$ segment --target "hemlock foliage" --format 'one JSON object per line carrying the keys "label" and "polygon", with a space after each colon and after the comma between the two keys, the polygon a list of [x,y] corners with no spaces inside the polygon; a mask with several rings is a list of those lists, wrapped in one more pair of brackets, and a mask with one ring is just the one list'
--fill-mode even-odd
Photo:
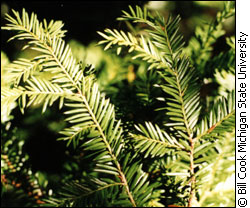
{"label": "hemlock foliage", "polygon": [[[66,180],[59,192],[43,198],[42,204],[53,206],[165,206],[171,205],[186,206],[223,206],[226,202],[216,197],[216,185],[228,179],[234,170],[230,169],[234,163],[233,156],[234,149],[233,140],[235,124],[235,91],[225,92],[226,96],[217,98],[212,105],[204,106],[202,102],[200,93],[205,71],[208,65],[233,72],[233,49],[225,54],[220,54],[223,63],[216,57],[210,60],[212,45],[224,32],[222,25],[223,21],[234,14],[234,7],[232,2],[227,2],[223,11],[218,13],[216,20],[207,29],[201,30],[197,29],[196,36],[190,41],[190,45],[184,49],[184,41],[179,29],[180,16],[174,17],[170,15],[167,19],[159,14],[150,13],[146,8],[137,7],[133,8],[129,6],[129,11],[124,11],[122,16],[117,19],[133,25],[143,25],[147,29],[134,30],[130,32],[113,29],[107,29],[103,32],[97,32],[104,39],[99,42],[105,49],[115,50],[116,54],[124,57],[128,62],[139,63],[138,76],[134,77],[133,69],[129,65],[128,82],[135,82],[137,100],[155,110],[155,119],[136,123],[140,119],[126,120],[123,113],[127,111],[119,107],[119,97],[110,99],[103,92],[103,88],[111,92],[116,87],[98,85],[98,75],[92,67],[81,63],[74,57],[70,47],[64,40],[65,32],[62,21],[39,21],[35,13],[29,14],[23,9],[21,14],[13,10],[14,16],[7,15],[8,24],[1,29],[17,32],[10,40],[25,40],[24,50],[28,48],[39,52],[31,60],[20,58],[7,66],[10,85],[3,86],[1,90],[1,109],[7,110],[6,115],[10,114],[14,103],[18,103],[20,109],[23,114],[28,107],[41,104],[43,114],[54,104],[58,105],[65,117],[66,127],[59,132],[62,136],[57,140],[63,140],[67,146],[71,146],[83,152],[82,156],[84,161],[91,161],[84,175]],[[117,101],[117,108],[111,101]],[[227,196],[231,193],[222,192]],[[226,60],[230,56],[230,63]],[[187,51],[189,57],[183,52]],[[201,111],[206,108],[206,113]],[[138,116],[134,114],[132,118]]]}

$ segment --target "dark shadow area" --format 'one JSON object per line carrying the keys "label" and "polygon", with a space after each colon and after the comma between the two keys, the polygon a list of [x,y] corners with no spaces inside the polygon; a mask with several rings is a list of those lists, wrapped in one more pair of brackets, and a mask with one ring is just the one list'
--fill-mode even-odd
{"label": "dark shadow area", "polygon": [[[21,12],[24,7],[28,13],[35,12],[38,18],[41,22],[45,18],[48,22],[53,19],[54,20],[62,20],[65,26],[64,28],[68,31],[66,34],[66,41],[70,39],[75,39],[79,40],[82,44],[86,45],[90,43],[91,41],[100,39],[100,37],[97,33],[97,31],[102,31],[106,28],[119,28],[116,19],[118,17],[122,14],[121,10],[127,10],[129,5],[142,5],[148,2],[146,1],[80,1],[8,1],[6,2],[2,2],[8,6],[9,10],[13,9],[17,11]],[[13,51],[16,51],[14,44],[10,43],[5,43],[10,36],[9,32],[3,31],[5,32],[1,32],[1,44],[2,50],[6,52],[8,56],[12,61],[13,58]],[[1,16],[1,25],[6,25],[6,20]],[[13,14],[10,10],[8,14]]]}

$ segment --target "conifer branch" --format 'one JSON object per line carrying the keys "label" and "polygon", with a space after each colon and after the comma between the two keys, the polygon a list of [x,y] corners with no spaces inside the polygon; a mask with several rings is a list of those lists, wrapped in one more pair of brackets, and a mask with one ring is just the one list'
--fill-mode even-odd
{"label": "conifer branch", "polygon": [[[49,102],[50,106],[57,98],[61,96],[74,101],[80,102],[87,111],[94,125],[91,125],[98,131],[111,158],[112,163],[116,166],[116,171],[111,173],[119,176],[130,200],[132,205],[137,206],[133,197],[130,191],[128,183],[125,175],[122,171],[121,166],[117,157],[123,146],[121,138],[122,130],[120,126],[119,128],[120,121],[117,123],[115,133],[118,129],[119,134],[117,135],[113,132],[111,132],[114,124],[114,107],[103,99],[102,101],[106,102],[105,108],[107,108],[107,112],[103,111],[98,118],[94,112],[98,106],[97,100],[92,99],[97,96],[100,97],[96,83],[87,78],[83,77],[83,71],[79,70],[79,66],[75,66],[75,61],[68,45],[67,47],[64,41],[59,37],[62,33],[54,31],[50,34],[45,20],[45,30],[42,24],[36,19],[36,15],[32,14],[30,22],[26,10],[23,10],[23,15],[21,20],[19,13],[12,10],[18,21],[8,15],[7,14],[7,19],[12,23],[1,29],[18,30],[19,34],[10,39],[28,40],[28,45],[34,50],[41,52],[44,55],[33,58],[38,61],[40,61],[34,64],[41,64],[44,71],[49,71],[55,74],[51,83],[45,80],[40,80],[27,74],[24,79],[29,85],[27,89],[31,90],[18,94],[21,98],[21,109],[28,106],[36,101],[38,103],[44,101],[43,113],[46,109]],[[25,71],[29,71],[30,65],[21,72],[16,83],[18,84],[21,77]],[[15,68],[19,63],[21,67],[28,61],[22,60],[18,62],[16,62]],[[105,130],[109,124],[110,138],[107,137]],[[95,170],[108,173],[110,171],[100,168]],[[31,100],[26,105],[26,95],[30,96]],[[85,86],[85,79],[88,80],[88,87]],[[114,142],[113,147],[111,147],[111,142]],[[57,31],[60,31],[60,24],[59,26]],[[62,98],[61,107],[63,103],[63,99]],[[54,91],[55,88],[58,92]],[[95,87],[92,90],[91,87]]]}

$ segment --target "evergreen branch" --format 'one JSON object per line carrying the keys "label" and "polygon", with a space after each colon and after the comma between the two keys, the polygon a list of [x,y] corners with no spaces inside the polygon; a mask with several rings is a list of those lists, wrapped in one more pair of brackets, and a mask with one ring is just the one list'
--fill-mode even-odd
{"label": "evergreen branch", "polygon": [[3,112],[5,110],[7,115],[9,115],[12,109],[13,105],[13,103],[15,103],[22,94],[23,94],[24,90],[22,87],[10,89],[9,87],[2,87],[1,90],[1,111]]}
{"label": "evergreen branch", "polygon": [[[75,203],[78,199],[87,198],[92,195],[99,192],[106,191],[104,190],[109,189],[113,186],[119,186],[124,185],[123,183],[119,183],[115,182],[111,183],[110,182],[108,183],[104,181],[100,180],[92,179],[90,183],[95,183],[95,185],[91,184],[91,186],[89,187],[78,183],[74,183],[71,185],[69,184],[70,187],[67,188],[67,184],[64,188],[67,190],[68,190],[72,191],[72,187],[73,188],[77,190],[73,190],[72,197],[71,199],[69,196],[69,194],[66,194],[64,191],[63,195],[66,195],[68,201],[69,199],[71,200]],[[94,189],[91,187],[92,185],[94,188]],[[97,203],[96,201],[95,203]]]}
{"label": "evergreen branch", "polygon": [[160,49],[163,54],[167,56],[170,56],[168,60],[171,62],[172,54],[173,54],[179,51],[180,49],[184,44],[182,40],[183,39],[181,35],[178,35],[178,24],[180,21],[180,17],[178,16],[173,19],[170,15],[168,18],[166,23],[165,18],[158,14],[155,18],[147,10],[145,6],[143,12],[142,9],[138,6],[136,6],[136,12],[130,5],[129,7],[131,13],[130,14],[124,11],[123,10],[124,15],[117,20],[121,21],[132,21],[135,23],[142,23],[146,24],[150,27],[147,31],[154,41],[153,42],[156,46],[156,47]]}
{"label": "evergreen branch", "polygon": [[10,73],[11,80],[9,80],[11,83],[13,79],[15,85],[19,85],[19,84],[22,79],[24,83],[25,82],[33,75],[35,70],[38,68],[39,64],[39,63],[35,61],[31,61],[27,59],[21,58],[19,60],[15,60],[14,62],[9,65],[8,66],[6,70],[10,71]]}
{"label": "evergreen branch", "polygon": [[[206,180],[206,179],[210,173],[211,179],[210,177],[209,181],[214,181],[213,178],[219,166],[218,165],[219,161],[224,157],[223,148],[225,145],[224,140],[225,136],[229,131],[233,131],[235,124],[235,91],[232,91],[228,96],[226,100],[223,96],[214,106],[216,106],[211,110],[209,124],[206,117],[201,121],[201,123],[197,129],[197,136],[194,140],[196,145],[194,149],[194,164],[201,169],[195,173],[195,177],[198,181],[196,185],[198,186],[201,182],[201,180]],[[208,190],[212,183],[213,182],[209,182],[208,188],[204,190],[207,190],[202,195],[201,199],[200,204],[205,200],[206,196],[204,196]],[[214,141],[210,140],[216,138],[218,139]],[[210,141],[206,139],[208,137]],[[219,157],[215,157],[216,154]],[[210,171],[212,167],[212,172]]]}
{"label": "evergreen branch", "polygon": [[22,94],[24,90],[25,89],[21,87],[17,88],[10,89],[7,87],[3,87],[1,90],[1,103],[2,105],[0,106],[9,106],[9,104],[15,102]]}
{"label": "evergreen branch", "polygon": [[[80,195],[76,197],[75,196],[71,199],[73,200],[77,200],[79,198],[85,197],[93,194],[97,192],[101,191],[105,189],[107,189],[113,186],[120,186],[125,184],[122,183],[115,183],[111,184],[106,184],[101,186],[95,190],[90,190],[92,191],[87,190],[87,192],[83,193]],[[83,186],[82,186],[79,184],[74,184],[76,185],[80,188],[84,189]]]}
{"label": "evergreen branch", "polygon": [[121,17],[117,18],[117,20],[122,21],[132,20],[132,21],[136,23],[137,22],[148,22],[146,23],[151,24],[151,22],[147,20],[151,17],[152,19],[152,15],[148,12],[146,7],[145,6],[143,12],[142,9],[138,6],[136,6],[136,12],[129,4],[129,8],[131,13],[129,14],[128,12],[124,11],[122,11],[124,15]]}
{"label": "evergreen branch", "polygon": [[[66,206],[71,203],[71,206],[82,206],[83,203],[87,206],[109,206],[113,205],[109,203],[110,198],[112,200],[115,195],[117,198],[118,187],[124,184],[120,183],[111,180],[105,179],[98,179],[90,177],[88,177],[82,184],[78,182],[72,182],[68,183],[64,186],[59,200],[52,198],[49,200],[47,200],[47,202],[54,205],[55,206]],[[106,198],[100,202],[98,199],[99,198],[103,195],[107,196],[106,197]],[[113,194],[114,196],[111,195]]]}
{"label": "evergreen branch", "polygon": [[[176,68],[174,71],[174,77],[169,77],[163,73],[160,73],[162,77],[166,80],[167,84],[163,84],[159,86],[167,93],[169,94],[174,98],[169,98],[167,104],[169,107],[165,108],[168,110],[167,115],[169,115],[171,120],[176,123],[168,123],[167,126],[173,126],[178,130],[186,132],[188,136],[188,138],[192,137],[193,133],[193,129],[196,124],[197,123],[200,109],[199,102],[199,87],[197,87],[196,82],[197,82],[194,71],[193,69],[189,70],[189,63],[187,59],[183,57],[182,61],[181,58],[176,64]],[[176,124],[178,121],[178,127]]]}
{"label": "evergreen branch", "polygon": [[[12,17],[8,16],[8,20],[13,23],[2,29],[18,30],[20,33],[11,39],[24,39],[29,40],[28,45],[32,46],[31,48],[40,52],[43,54],[34,59],[39,60],[42,65],[44,71],[48,71],[55,73],[52,82],[57,83],[63,89],[71,92],[76,91],[77,96],[71,97],[70,99],[83,104],[89,115],[90,116],[86,118],[92,122],[99,134],[96,139],[98,141],[104,144],[100,146],[111,156],[112,163],[103,163],[103,161],[97,165],[96,171],[99,171],[119,175],[124,185],[128,196],[133,206],[136,206],[135,200],[129,189],[128,183],[125,175],[122,171],[119,163],[119,159],[117,158],[123,147],[122,136],[121,138],[122,130],[120,126],[120,121],[114,126],[114,107],[103,97],[101,97],[96,83],[89,79],[83,76],[83,71],[79,70],[79,65],[75,66],[75,61],[68,45],[60,38],[45,32],[42,25],[36,19],[35,15],[30,23],[34,25],[31,27],[27,19],[28,15],[23,9],[23,20],[20,19],[18,12],[13,11],[18,20],[16,22]],[[53,92],[55,97],[48,97],[49,91],[42,95],[40,92],[46,88],[52,88],[57,85],[48,84],[45,80],[41,81],[38,80],[33,77],[35,84],[28,80],[27,81],[31,88],[32,88],[39,92],[32,92],[33,96],[28,104],[32,104],[34,101],[39,102],[45,101],[44,104],[43,111],[45,111],[48,103],[51,104],[57,99],[58,95]],[[22,105],[25,106],[26,102],[25,94],[22,95]],[[92,143],[90,139],[90,142],[83,145],[87,146]],[[70,117],[68,121],[72,121],[74,118]],[[81,117],[86,120],[85,114]],[[79,120],[73,122],[80,122],[84,120]],[[115,168],[115,172],[109,171]],[[96,149],[94,145],[91,149]],[[97,139],[101,137],[101,141]],[[99,157],[101,160],[103,157]]]}
{"label": "evergreen branch", "polygon": [[[175,122],[166,125],[174,126],[180,136],[185,138],[190,144],[190,163],[191,185],[191,189],[189,201],[189,207],[192,204],[195,197],[195,188],[194,165],[194,156],[193,158],[195,142],[193,139],[193,129],[198,120],[200,108],[199,105],[199,89],[195,83],[196,79],[194,75],[194,70],[189,71],[189,61],[180,55],[180,49],[183,45],[182,36],[178,35],[178,24],[180,20],[180,17],[173,19],[169,17],[166,23],[164,18],[155,17],[156,21],[152,22],[147,17],[150,15],[145,8],[144,12],[138,7],[136,7],[136,12],[130,7],[131,14],[124,12],[124,16],[118,20],[131,20],[135,22],[142,22],[148,24],[151,28],[147,30],[152,40],[152,42],[148,37],[146,42],[144,36],[141,36],[141,41],[144,52],[149,53],[156,54],[160,57],[162,65],[166,63],[170,66],[165,65],[163,72],[159,72],[166,81],[168,83],[159,86],[167,93],[174,98],[169,99],[171,102],[166,103],[171,107],[167,107],[168,113],[170,116],[170,120]],[[118,35],[111,35],[111,36],[100,33],[106,40],[101,42],[102,43],[109,42],[105,49],[114,44],[117,44],[119,40]],[[149,64],[152,60],[139,53],[136,57],[143,57]],[[143,150],[147,149],[147,145],[142,149]],[[148,48],[147,42],[150,46]]]}
{"label": "evergreen branch", "polygon": [[139,135],[130,133],[130,135],[134,140],[135,144],[134,148],[139,150],[137,151],[144,153],[145,153],[144,156],[145,158],[149,156],[150,155],[153,157],[159,156],[162,157],[170,151],[171,149],[180,150],[186,151],[185,147],[178,142],[175,138],[170,136],[166,132],[161,130],[157,125],[153,126],[150,122],[146,122],[146,127],[145,129],[142,125],[136,126],[135,125],[136,129],[143,135]]}
{"label": "evergreen branch", "polygon": [[[210,137],[215,134],[219,133],[223,133],[227,131],[228,130],[224,127],[228,127],[228,124],[231,124],[232,127],[234,122],[235,116],[235,110],[231,112],[230,113],[220,120],[219,120],[213,124],[209,129],[209,127],[205,127],[207,130],[197,136],[198,137],[194,138],[198,140],[204,137]],[[210,115],[214,115],[212,112]],[[206,125],[206,122],[203,123]],[[204,118],[203,122],[205,120]],[[222,131],[223,129],[224,131],[224,132]],[[229,122],[231,123],[228,123]]]}
{"label": "evergreen branch", "polygon": [[[122,21],[126,20],[130,20],[136,22],[144,23],[150,26],[153,29],[148,29],[148,37],[141,35],[139,41],[130,33],[128,31],[127,36],[122,30],[120,33],[116,30],[112,30],[108,29],[105,30],[106,34],[98,32],[105,40],[98,42],[101,44],[108,43],[104,49],[104,50],[108,49],[111,45],[123,45],[131,47],[128,52],[136,51],[140,53],[132,57],[135,59],[140,57],[142,60],[146,60],[150,65],[149,69],[154,68],[158,69],[162,68],[171,73],[173,72],[170,69],[173,59],[173,55],[180,51],[180,49],[183,45],[182,36],[178,34],[178,24],[180,20],[180,16],[173,19],[169,17],[166,23],[164,18],[161,18],[159,14],[158,17],[155,21],[147,17],[153,16],[145,9],[142,11],[141,7],[136,6],[136,13],[130,6],[131,15],[123,10],[124,16],[117,19]],[[121,51],[121,46],[116,50],[118,55]]]}
{"label": "evergreen branch", "polygon": [[[227,19],[235,14],[234,2],[224,2],[224,10],[217,13],[216,18],[213,22],[209,23],[205,22],[201,27],[197,27],[195,31],[195,37],[191,38],[188,45],[186,49],[189,53],[192,63],[198,71],[205,74],[207,77],[207,73],[211,73],[211,57],[213,48],[213,45],[216,41],[220,37],[225,34],[225,30],[223,28],[223,22]],[[215,57],[213,61],[217,61]],[[217,68],[220,65],[216,65]],[[228,63],[228,60],[225,62]],[[206,70],[206,69],[210,69],[210,70]]]}
{"label": "evergreen branch", "polygon": [[[34,58],[34,60],[39,61],[42,66],[44,71],[49,71],[53,73],[61,73],[60,79],[55,79],[54,82],[58,82],[63,80],[68,82],[76,88],[78,88],[77,84],[78,84],[83,76],[84,75],[80,76],[79,65],[75,66],[75,61],[69,46],[65,46],[65,42],[61,38],[63,33],[60,28],[64,25],[59,22],[52,23],[54,22],[52,20],[48,26],[45,19],[44,21],[45,29],[43,28],[43,24],[38,21],[36,15],[32,14],[29,23],[28,19],[28,15],[23,8],[23,19],[21,20],[18,12],[13,11],[13,12],[18,20],[18,22],[8,15],[6,19],[13,23],[11,24],[7,24],[8,26],[1,28],[8,30],[18,30],[19,34],[9,39],[10,40],[16,39],[21,40],[29,40],[25,48],[30,47],[35,50],[40,52],[44,54]],[[25,65],[27,61],[23,59],[22,61],[16,62],[21,69],[24,64]]]}
{"label": "evergreen branch", "polygon": [[218,135],[222,135],[226,132],[228,132],[229,127],[234,127],[235,117],[235,92],[234,90],[230,93],[229,93],[227,98],[226,100],[223,96],[216,104],[215,102],[214,108],[210,111],[209,118],[209,124],[206,117],[202,120],[197,129],[197,135],[195,139],[195,140],[199,140],[206,137],[216,136],[218,133]]}
{"label": "evergreen branch", "polygon": [[[192,134],[192,129],[195,125],[198,119],[199,109],[198,110],[199,102],[199,96],[197,96],[198,90],[197,88],[192,92],[187,93],[186,91],[190,82],[194,77],[194,71],[188,71],[189,61],[185,58],[181,58],[179,53],[183,43],[182,36],[178,35],[178,24],[180,20],[180,16],[173,19],[170,16],[167,21],[159,16],[152,20],[152,15],[144,8],[144,12],[138,5],[135,12],[132,7],[129,7],[131,14],[123,11],[124,15],[117,20],[129,20],[135,22],[142,22],[149,25],[151,29],[147,29],[152,40],[141,35],[140,43],[143,47],[138,46],[138,41],[129,32],[127,36],[124,32],[119,33],[116,29],[113,31],[109,29],[105,30],[106,34],[98,32],[107,40],[99,42],[102,43],[108,43],[105,49],[106,49],[115,44],[120,45],[129,45],[131,51],[135,49],[139,54],[133,57],[141,57],[149,63],[157,61],[162,64],[154,63],[150,67],[162,68],[165,64],[165,73],[158,72],[170,83],[170,87],[161,84],[162,89],[176,98],[178,103],[175,106],[179,105],[177,111],[181,110],[181,114],[177,119],[175,116],[170,117],[175,121],[183,122],[185,126],[186,131],[190,137]],[[153,56],[147,57],[141,53],[156,55],[155,59],[151,58]],[[180,112],[170,112],[171,115],[180,113]],[[184,98],[184,94],[190,95],[190,97]],[[188,88],[193,90],[194,84]],[[172,76],[167,78],[169,72]],[[190,100],[194,96],[196,100]],[[194,104],[194,108],[189,107]],[[172,105],[169,109],[173,110]]]}
{"label": "evergreen branch", "polygon": [[118,31],[114,29],[113,31],[109,29],[105,29],[106,34],[99,32],[97,33],[106,39],[107,40],[100,41],[99,44],[101,44],[108,43],[104,49],[105,51],[113,45],[117,45],[119,46],[117,52],[118,56],[121,51],[121,46],[125,46],[129,47],[128,53],[129,52],[130,53],[134,51],[140,53],[134,56],[133,55],[133,59],[141,58],[141,59],[146,61],[150,64],[149,68],[155,68],[153,67],[160,68],[169,69],[169,65],[168,63],[160,53],[154,45],[151,40],[141,35],[141,36],[138,41],[132,34],[128,32],[126,36],[126,33],[122,31],[118,32]]}
{"label": "evergreen branch", "polygon": [[[179,16],[175,20],[171,21],[170,17],[164,29],[164,36],[159,31],[155,32],[158,36],[155,36],[155,40],[162,43],[160,47],[162,49],[168,48],[170,63],[172,63],[172,68],[174,75],[168,78],[163,75],[170,86],[161,85],[165,92],[168,93],[175,98],[175,99],[171,99],[172,103],[167,103],[172,107],[168,108],[172,120],[183,123],[187,134],[187,138],[181,131],[184,131],[183,127],[176,127],[181,130],[177,132],[182,136],[186,137],[190,144],[190,172],[191,178],[190,182],[191,186],[190,194],[188,204],[188,206],[192,206],[195,200],[195,187],[194,164],[194,150],[195,142],[192,137],[193,137],[193,128],[198,120],[199,112],[199,89],[195,86],[193,81],[194,75],[193,71],[188,71],[189,62],[185,57],[181,57],[179,49],[183,46],[182,40],[182,36],[176,35],[178,30],[178,23],[180,20]],[[173,103],[175,100],[176,98],[177,103]],[[171,111],[173,112],[171,115]]]}
{"label": "evergreen branch", "polygon": [[[219,140],[223,138],[225,133],[230,130],[234,129],[235,124],[235,93],[233,90],[228,96],[227,101],[224,97],[216,103],[214,109],[211,110],[209,123],[208,125],[207,118],[202,119],[200,126],[197,129],[197,136],[193,139],[191,144],[193,145],[192,152],[192,164],[193,168],[199,164],[206,163],[207,167],[203,169],[209,168],[208,167],[207,163],[215,158],[214,155],[217,154],[215,148],[218,142],[200,141],[207,137],[212,138],[218,138]],[[190,190],[195,190],[197,185],[196,181],[199,171],[196,173],[193,172],[191,179],[191,183],[193,180],[193,186]],[[189,205],[191,205],[195,196],[193,192],[189,200]]]}
{"label": "evergreen branch", "polygon": [[[71,204],[71,206],[82,206],[83,203],[87,206],[104,206],[108,207],[113,206],[131,206],[131,202],[124,193],[123,191],[120,191],[120,187],[124,187],[124,182],[122,181],[121,183],[107,178],[96,179],[95,177],[87,176],[82,183],[78,182],[72,182],[65,185],[60,195],[60,200],[52,199],[46,201],[55,206],[66,206],[67,204]],[[127,154],[123,164],[125,174],[128,177],[129,185],[133,191],[133,195],[138,203],[138,206],[142,206],[148,200],[151,195],[152,189],[158,186],[158,183],[154,183],[149,186],[149,182],[146,182],[149,175],[141,170],[141,165],[138,164],[138,161],[127,160],[130,156],[130,154]],[[100,198],[103,200],[99,201],[100,197],[104,195],[106,199]],[[130,164],[127,167],[125,163]]]}
{"label": "evergreen branch", "polygon": [[83,139],[82,138],[86,133],[86,131],[94,127],[93,125],[89,124],[86,122],[85,122],[78,127],[74,126],[70,127],[72,128],[66,128],[58,133],[66,136],[64,137],[58,138],[58,140],[62,140],[67,141],[68,139],[67,146],[68,146],[72,143],[73,143],[73,147],[75,148],[79,145],[79,141]]}
{"label": "evergreen branch", "polygon": [[146,203],[150,198],[152,194],[154,188],[158,187],[160,184],[157,182],[153,182],[149,183],[148,178],[149,175],[142,170],[143,165],[136,155],[131,156],[131,152],[128,152],[124,158],[123,161],[122,166],[124,170],[125,175],[126,175],[129,186],[131,188],[131,192],[133,195],[137,203],[137,206],[141,207],[142,206],[146,204]]}
{"label": "evergreen branch", "polygon": [[[27,80],[27,84],[26,89],[20,97],[19,104],[20,108],[23,109],[26,107],[30,106],[31,104],[35,105],[40,103],[43,102],[43,107],[42,112],[46,111],[48,105],[51,106],[56,100],[60,98],[59,108],[62,108],[64,100],[64,98],[71,99],[80,99],[71,92],[72,91],[62,89],[59,85],[55,84],[53,84],[50,82],[44,79],[40,79],[33,76],[32,75],[30,80]],[[26,96],[30,97],[29,98],[29,102],[26,101]]]}
{"label": "evergreen branch", "polygon": [[36,36],[40,38],[45,41],[51,41],[50,36],[52,37],[61,38],[65,36],[65,34],[66,30],[62,30],[63,25],[62,21],[57,21],[51,20],[49,24],[47,22],[44,18],[43,23],[38,21],[37,16],[37,15],[32,12],[31,16],[29,17],[28,13],[26,12],[24,8],[23,8],[22,12],[22,16],[20,17],[19,13],[12,9],[13,14],[15,15],[16,19],[7,14],[6,15],[6,20],[10,22],[10,24],[6,24],[6,26],[0,28],[7,30],[14,30],[18,32],[19,34],[9,39],[9,41],[17,38],[20,39],[27,39],[35,37],[32,35],[25,34],[24,31],[32,33]]}
{"label": "evergreen branch", "polygon": [[[207,199],[214,191],[214,187],[221,183],[225,182],[234,172],[234,169],[231,168],[234,167],[234,155],[235,149],[234,140],[231,139],[232,134],[228,133],[226,133],[224,137],[219,140],[216,141],[216,143],[215,147],[206,152],[206,158],[210,157],[210,159],[206,160],[205,160],[199,164],[200,168],[196,173],[197,177],[197,182],[198,186],[201,186],[201,184],[205,183],[208,185],[201,187],[200,192],[200,197],[201,195],[199,202],[200,206],[203,206],[203,204]],[[217,152],[216,157],[214,157],[215,153],[216,152]],[[206,168],[207,165],[210,168]]]}
{"label": "evergreen branch", "polygon": [[[80,104],[85,109],[88,114],[88,118],[84,113],[82,116],[75,110],[65,113],[73,114],[77,113],[77,117],[72,117],[67,120],[74,122],[74,118],[77,119],[75,122],[80,124],[82,126],[82,121],[85,120],[84,127],[91,125],[96,127],[98,132],[97,134],[92,132],[94,134],[89,133],[90,140],[86,142],[82,145],[85,149],[98,150],[103,150],[95,152],[98,163],[95,171],[107,173],[120,176],[126,189],[128,195],[133,206],[136,206],[135,202],[129,188],[127,180],[121,168],[118,158],[117,158],[119,154],[123,147],[122,138],[121,139],[122,130],[120,127],[120,120],[114,127],[114,110],[113,105],[109,104],[109,100],[107,100],[102,96],[101,96],[96,83],[94,83],[89,79],[84,79],[83,82],[83,90],[85,91],[80,94],[81,99],[85,102],[81,102],[77,105],[73,104],[74,105],[68,104],[68,106],[73,107],[79,107]],[[114,161],[115,169],[114,169],[112,164]],[[106,158],[107,152],[110,157]],[[86,122],[87,121],[93,121],[91,122]],[[101,142],[105,144],[99,143]]]}

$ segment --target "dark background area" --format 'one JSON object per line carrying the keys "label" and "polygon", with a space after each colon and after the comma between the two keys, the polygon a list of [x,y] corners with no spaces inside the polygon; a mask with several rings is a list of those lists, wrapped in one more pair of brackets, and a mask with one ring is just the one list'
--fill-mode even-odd
{"label": "dark background area", "polygon": [[[100,39],[100,37],[97,33],[97,31],[102,31],[106,28],[119,28],[119,22],[115,19],[120,16],[123,10],[127,10],[129,5],[142,5],[148,2],[146,1],[78,1],[7,1],[2,3],[2,9],[4,4],[8,6],[7,12],[11,14],[11,9],[21,12],[23,8],[29,13],[33,12],[37,14],[38,19],[42,21],[45,17],[48,22],[52,19],[55,20],[60,20],[64,22],[64,27],[67,31],[65,39],[76,39],[85,45],[89,44],[91,41]],[[12,61],[13,57],[13,50],[15,50],[15,46],[12,42],[6,43],[10,36],[9,32],[3,31],[5,32],[1,32],[1,46],[3,51],[7,53],[8,56]],[[6,21],[1,14],[1,25],[5,25]]]}

